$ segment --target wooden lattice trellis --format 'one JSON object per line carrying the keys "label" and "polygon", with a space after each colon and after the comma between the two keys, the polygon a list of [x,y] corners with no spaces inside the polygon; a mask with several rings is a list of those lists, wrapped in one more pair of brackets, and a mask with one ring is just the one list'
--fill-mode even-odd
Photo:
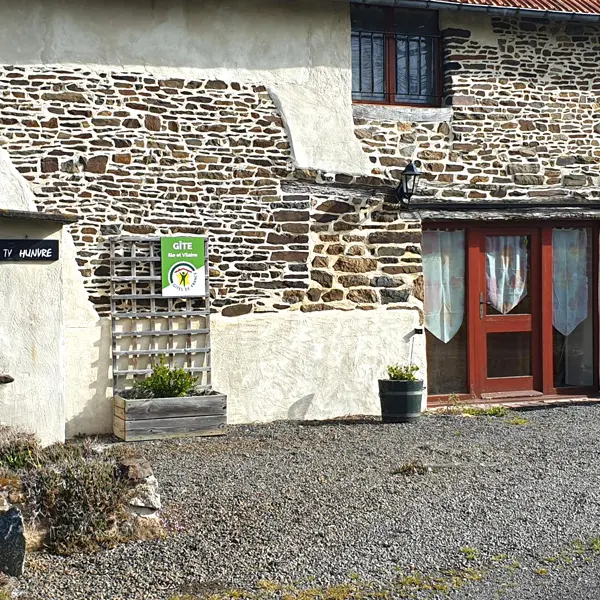
{"label": "wooden lattice trellis", "polygon": [[161,296],[161,254],[160,237],[128,237],[120,236],[110,239],[110,264],[113,382],[115,393],[129,387],[135,379],[150,373],[154,364],[161,359],[171,366],[181,367],[198,377],[198,388],[207,389],[211,388],[209,294],[208,267],[208,245],[205,239],[206,288],[204,297],[172,298]]}

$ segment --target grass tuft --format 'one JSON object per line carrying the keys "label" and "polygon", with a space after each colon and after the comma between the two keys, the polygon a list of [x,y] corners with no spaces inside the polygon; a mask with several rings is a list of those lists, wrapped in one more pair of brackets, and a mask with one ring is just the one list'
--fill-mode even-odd
{"label": "grass tuft", "polygon": [[408,476],[417,475],[421,475],[425,474],[429,472],[429,467],[418,460],[415,460],[404,464],[397,468],[392,471],[392,474],[397,475],[403,475]]}

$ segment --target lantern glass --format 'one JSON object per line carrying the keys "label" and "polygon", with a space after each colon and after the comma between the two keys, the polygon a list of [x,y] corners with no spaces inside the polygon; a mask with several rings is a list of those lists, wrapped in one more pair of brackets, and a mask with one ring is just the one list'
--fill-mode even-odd
{"label": "lantern glass", "polygon": [[401,198],[408,201],[417,189],[418,180],[421,174],[411,161],[404,170],[401,176],[401,182],[400,186]]}

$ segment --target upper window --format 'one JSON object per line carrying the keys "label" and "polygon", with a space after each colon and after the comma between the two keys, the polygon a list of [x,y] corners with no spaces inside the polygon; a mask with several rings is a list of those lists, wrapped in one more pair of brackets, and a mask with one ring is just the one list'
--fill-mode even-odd
{"label": "upper window", "polygon": [[440,80],[440,42],[437,12],[426,10],[411,10],[351,4],[352,37],[352,90],[354,100],[377,103],[434,106],[440,104],[441,89]]}

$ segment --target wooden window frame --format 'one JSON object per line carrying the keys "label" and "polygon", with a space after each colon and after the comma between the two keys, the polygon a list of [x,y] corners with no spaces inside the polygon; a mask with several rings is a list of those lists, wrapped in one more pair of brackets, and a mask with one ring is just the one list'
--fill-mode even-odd
{"label": "wooden window frame", "polygon": [[[352,99],[353,103],[358,104],[389,106],[399,106],[429,108],[441,107],[443,96],[443,63],[442,40],[438,24],[438,33],[434,36],[423,36],[435,39],[434,50],[435,55],[434,60],[436,73],[434,73],[435,83],[435,95],[436,101],[429,103],[413,103],[396,100],[396,40],[396,36],[419,37],[414,35],[398,33],[393,31],[394,11],[399,9],[392,6],[378,6],[377,8],[385,11],[387,28],[381,32],[373,31],[368,33],[383,33],[385,46],[384,53],[385,60],[384,73],[384,85],[386,100]],[[351,29],[351,34],[359,30]],[[352,96],[355,93],[353,89]]]}

